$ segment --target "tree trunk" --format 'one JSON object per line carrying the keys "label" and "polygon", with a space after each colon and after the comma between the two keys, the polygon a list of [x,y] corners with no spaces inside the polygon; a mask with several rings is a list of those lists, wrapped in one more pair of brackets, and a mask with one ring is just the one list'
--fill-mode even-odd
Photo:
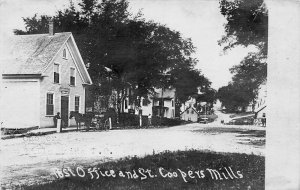
{"label": "tree trunk", "polygon": [[117,106],[117,110],[116,115],[117,113],[116,122],[118,125],[119,123],[120,109],[120,103],[121,105],[119,97],[120,92],[121,91],[117,90],[117,96],[116,100]]}

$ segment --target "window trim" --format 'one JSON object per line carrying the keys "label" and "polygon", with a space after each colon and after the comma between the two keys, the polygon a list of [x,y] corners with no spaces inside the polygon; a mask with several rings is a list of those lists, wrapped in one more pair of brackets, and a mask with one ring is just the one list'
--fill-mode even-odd
{"label": "window trim", "polygon": [[[62,58],[67,60],[68,58],[67,52],[67,48],[64,48],[62,52]],[[65,52],[65,57],[64,55]]]}
{"label": "window trim", "polygon": [[[53,83],[56,84],[60,84],[61,80],[61,75],[60,77],[61,69],[60,64],[58,62],[54,62],[53,65]],[[58,76],[59,74],[58,81],[59,79],[58,83],[56,83],[54,77],[55,69],[55,65],[58,65],[58,73],[59,71]]]}
{"label": "window trim", "polygon": [[80,110],[81,100],[81,96],[77,95],[75,95],[74,98],[74,111],[76,111],[76,97],[80,98],[79,99],[78,104],[78,113],[80,113],[81,109]]}
{"label": "window trim", "polygon": [[[76,68],[72,66],[70,66],[69,73],[69,85],[72,86],[76,86]],[[72,84],[71,83],[71,69],[74,69],[74,85]]]}
{"label": "window trim", "polygon": [[143,107],[148,106],[148,103],[146,103],[146,98],[142,98],[142,106],[145,106]]}
{"label": "window trim", "polygon": [[[54,116],[55,114],[55,93],[53,92],[47,92],[46,95],[46,100],[45,98],[46,102],[46,111],[45,115],[48,116]],[[52,114],[47,114],[47,107],[48,103],[47,102],[47,98],[48,94],[52,94],[53,96],[53,101],[52,99],[53,103],[53,114],[51,115]]]}
{"label": "window trim", "polygon": [[128,102],[127,97],[124,101],[124,108],[127,109],[128,109]]}

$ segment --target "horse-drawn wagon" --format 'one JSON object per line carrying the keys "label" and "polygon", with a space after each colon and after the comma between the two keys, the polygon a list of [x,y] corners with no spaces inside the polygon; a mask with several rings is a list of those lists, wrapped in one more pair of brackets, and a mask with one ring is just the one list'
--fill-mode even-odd
{"label": "horse-drawn wagon", "polygon": [[82,123],[84,127],[85,126],[87,131],[91,130],[89,129],[98,130],[107,130],[110,128],[109,125],[109,114],[105,113],[90,112],[86,112],[85,114],[78,113],[80,112],[71,111],[70,113],[70,117],[68,118],[72,119],[74,116],[76,123],[77,127],[77,131],[81,129]]}

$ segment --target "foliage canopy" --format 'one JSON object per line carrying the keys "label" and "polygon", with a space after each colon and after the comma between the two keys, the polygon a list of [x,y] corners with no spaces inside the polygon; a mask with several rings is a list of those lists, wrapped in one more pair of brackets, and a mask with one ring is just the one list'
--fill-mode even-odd
{"label": "foliage canopy", "polygon": [[[234,75],[231,82],[225,87],[220,88],[218,92],[218,96],[223,104],[229,107],[245,106],[255,100],[258,92],[259,86],[267,80],[267,64],[266,60],[267,56],[268,34],[268,12],[264,0],[255,0],[251,1],[243,0],[235,0],[231,1],[227,0],[220,0],[220,13],[226,18],[227,22],[225,26],[225,34],[219,42],[219,45],[224,45],[224,51],[226,51],[240,45],[246,47],[253,44],[259,50],[256,52],[251,52],[243,59],[239,65],[233,66],[229,71]],[[233,97],[229,96],[230,93]],[[231,101],[232,105],[229,105]]]}
{"label": "foliage canopy", "polygon": [[71,0],[69,7],[63,10],[59,10],[53,18],[46,15],[38,16],[36,13],[33,17],[23,18],[26,27],[25,31],[15,29],[15,34],[27,34],[48,33],[48,20],[53,19],[55,28],[55,32],[72,32],[85,62],[94,84],[93,91],[93,96],[109,96],[113,87],[120,94],[125,88],[130,87],[133,91],[132,95],[142,97],[148,97],[148,95],[154,93],[154,88],[167,87],[175,87],[180,101],[184,101],[190,96],[197,92],[197,87],[210,85],[209,80],[203,76],[199,70],[193,69],[197,61],[192,55],[195,51],[192,41],[183,37],[180,32],[173,30],[162,24],[151,21],[146,21],[141,12],[134,15],[129,12],[129,4],[127,0],[82,0],[78,5],[79,11]]}

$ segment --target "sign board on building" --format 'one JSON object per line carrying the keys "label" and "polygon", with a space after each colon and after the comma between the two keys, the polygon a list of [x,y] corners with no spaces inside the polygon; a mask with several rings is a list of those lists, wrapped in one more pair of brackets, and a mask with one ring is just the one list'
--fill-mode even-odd
{"label": "sign board on building", "polygon": [[65,87],[60,87],[61,94],[62,96],[66,96],[69,95],[70,89]]}

